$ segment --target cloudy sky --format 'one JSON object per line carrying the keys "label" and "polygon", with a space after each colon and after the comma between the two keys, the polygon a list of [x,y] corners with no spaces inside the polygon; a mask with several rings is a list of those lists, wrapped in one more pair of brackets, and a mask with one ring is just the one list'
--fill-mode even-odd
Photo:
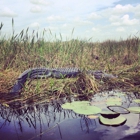
{"label": "cloudy sky", "polygon": [[[61,33],[63,40],[72,38],[87,39],[92,38],[93,41],[102,41],[108,39],[115,39],[126,38],[130,36],[139,35],[140,27],[140,0],[64,0],[23,0],[0,0],[0,20],[4,25],[2,29],[2,33],[6,33],[7,34],[11,33],[12,29],[12,18],[14,18],[14,22],[15,30],[18,34],[22,29],[26,29],[29,27],[30,33],[34,30],[40,32],[40,37],[45,28],[46,36],[50,34],[49,31],[50,28],[52,35],[56,34],[57,38]],[[71,38],[72,31],[74,28],[74,32]]]}

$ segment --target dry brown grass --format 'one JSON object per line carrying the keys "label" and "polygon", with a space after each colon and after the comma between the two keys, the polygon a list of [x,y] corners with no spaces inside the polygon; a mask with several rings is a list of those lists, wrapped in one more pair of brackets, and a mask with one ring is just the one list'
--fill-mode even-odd
{"label": "dry brown grass", "polygon": [[19,75],[19,72],[17,72],[12,69],[8,69],[6,70],[0,70],[0,93],[5,93],[10,92],[8,91],[12,88],[13,84],[13,82],[14,84],[16,80]]}
{"label": "dry brown grass", "polygon": [[[108,40],[104,42],[98,43],[100,42],[94,43],[87,41],[79,40],[75,40],[65,41],[59,40],[52,42],[46,42],[45,40],[35,41],[35,37],[29,39],[28,35],[24,36],[23,32],[21,32],[19,38],[12,39],[6,40],[1,40],[0,49],[0,66],[1,67],[0,74],[0,93],[6,93],[10,91],[16,80],[19,75],[25,70],[29,68],[38,67],[47,67],[51,68],[64,67],[78,67],[85,70],[100,70],[108,72],[118,76],[118,78],[112,79],[106,79],[96,80],[88,75],[86,75],[83,73],[76,78],[65,79],[61,79],[57,80],[52,78],[47,79],[35,80],[30,80],[30,79],[26,82],[25,87],[22,91],[22,101],[26,100],[26,98],[32,99],[36,101],[43,97],[50,98],[56,97],[57,98],[64,96],[78,94],[84,94],[88,96],[90,94],[95,94],[97,91],[117,89],[121,89],[131,91],[139,92],[140,86],[139,82],[140,76],[140,39],[136,37],[125,40],[115,41]],[[45,93],[44,95],[41,93]]]}

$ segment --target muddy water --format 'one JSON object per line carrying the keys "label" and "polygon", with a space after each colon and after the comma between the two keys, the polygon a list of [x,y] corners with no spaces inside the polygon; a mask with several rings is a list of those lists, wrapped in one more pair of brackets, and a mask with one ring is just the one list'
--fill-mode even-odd
{"label": "muddy water", "polygon": [[[65,110],[61,108],[61,104],[75,100],[79,100],[74,98],[65,98],[58,101],[53,101],[50,103],[45,103],[37,105],[33,105],[27,106],[23,108],[17,109],[11,107],[0,106],[0,140],[139,140],[140,136],[140,115],[131,113],[127,114],[127,110],[123,110],[122,108],[117,108],[117,111],[122,113],[121,115],[127,118],[127,120],[124,125],[114,127],[110,126],[101,125],[98,118],[94,119],[87,118],[87,116],[77,114],[70,110]],[[127,95],[118,94],[118,91],[114,92],[106,92],[97,94],[90,99],[91,105],[95,105],[99,107],[103,110],[108,110],[107,106],[104,101],[110,97],[117,97],[121,98],[123,107],[127,108],[131,106],[138,106],[140,105],[131,101],[136,98],[132,93]]]}

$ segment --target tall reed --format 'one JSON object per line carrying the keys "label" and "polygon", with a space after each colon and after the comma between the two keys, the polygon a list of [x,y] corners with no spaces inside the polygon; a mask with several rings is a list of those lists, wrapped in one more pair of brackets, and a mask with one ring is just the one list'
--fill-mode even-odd
{"label": "tall reed", "polygon": [[[39,33],[33,30],[31,34],[29,32],[29,28],[22,30],[19,34],[15,34],[14,24],[14,20],[12,18],[12,36],[7,39],[2,34],[2,29],[3,25],[1,22],[0,29],[0,65],[1,69],[7,69],[11,68],[13,69],[22,71],[31,67],[76,67],[94,69],[108,70],[115,69],[115,67],[125,65],[129,65],[136,64],[140,63],[140,39],[137,37],[129,37],[128,39],[124,40],[117,41],[113,40],[109,40],[102,42],[92,42],[89,40],[72,39],[64,41],[61,34],[60,35],[59,39],[54,35],[52,33],[50,29],[47,35],[44,29],[40,38]],[[50,36],[50,40],[46,40],[46,36]],[[74,30],[73,28],[71,35],[73,35]]]}

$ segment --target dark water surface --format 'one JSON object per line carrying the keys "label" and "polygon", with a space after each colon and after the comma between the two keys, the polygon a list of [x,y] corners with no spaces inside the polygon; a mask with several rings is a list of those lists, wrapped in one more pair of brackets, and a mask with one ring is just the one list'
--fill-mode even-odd
{"label": "dark water surface", "polygon": [[[65,110],[61,108],[61,103],[73,101],[78,99],[73,98],[67,99],[65,98],[58,101],[53,101],[50,103],[44,103],[37,105],[32,105],[24,107],[19,109],[15,109],[7,107],[0,105],[0,140],[139,140],[140,138],[140,115],[131,113],[127,114],[121,114],[123,116],[127,118],[126,123],[120,126],[113,127],[109,126],[101,125],[98,118],[94,119],[90,119],[86,116],[77,114],[70,110]],[[91,100],[91,104],[99,107],[103,110],[108,110],[104,101],[110,97],[118,97],[122,99],[122,106],[126,108],[133,106],[138,106],[140,105],[131,101],[136,98],[134,94],[122,95],[118,95],[118,91],[114,92],[107,92],[96,94]],[[123,113],[128,111],[118,108]]]}

